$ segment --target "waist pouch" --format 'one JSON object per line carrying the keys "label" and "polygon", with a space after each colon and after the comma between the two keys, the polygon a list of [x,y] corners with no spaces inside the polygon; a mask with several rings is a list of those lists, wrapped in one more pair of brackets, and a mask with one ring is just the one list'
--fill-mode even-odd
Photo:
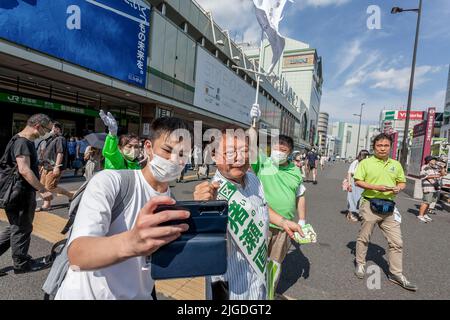
{"label": "waist pouch", "polygon": [[396,203],[395,202],[391,200],[379,199],[374,199],[364,198],[369,201],[371,210],[375,213],[382,215],[388,215],[394,212],[395,207]]}

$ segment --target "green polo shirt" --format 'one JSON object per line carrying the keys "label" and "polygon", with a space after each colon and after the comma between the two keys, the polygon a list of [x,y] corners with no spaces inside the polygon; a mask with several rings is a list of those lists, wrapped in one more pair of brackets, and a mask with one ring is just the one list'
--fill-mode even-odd
{"label": "green polo shirt", "polygon": [[[360,180],[373,185],[382,185],[390,187],[395,187],[399,183],[405,183],[406,181],[403,169],[399,162],[390,158],[386,161],[380,159],[373,156],[360,162],[355,173],[354,178],[356,180]],[[383,192],[372,190],[365,190],[362,195],[363,197],[372,198],[392,200],[395,198],[395,194],[391,192]]]}
{"label": "green polo shirt", "polygon": [[[299,188],[302,183],[302,176],[299,168],[292,163],[290,161],[287,166],[275,166],[270,159],[264,155],[259,154],[257,163],[252,164],[252,169],[260,180],[264,191],[265,197],[270,207],[276,212],[287,219],[293,220],[297,212],[297,195]],[[276,228],[280,229],[280,228],[272,224],[269,226]]]}

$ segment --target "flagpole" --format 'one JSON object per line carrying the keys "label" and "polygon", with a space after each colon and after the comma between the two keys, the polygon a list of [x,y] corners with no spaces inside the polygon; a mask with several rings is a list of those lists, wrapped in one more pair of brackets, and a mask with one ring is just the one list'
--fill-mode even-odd
{"label": "flagpole", "polygon": [[[259,95],[259,91],[261,76],[261,72],[262,56],[263,48],[264,34],[264,30],[262,30],[261,34],[260,51],[258,65],[258,72],[256,75],[256,86],[255,105],[258,105],[258,109],[259,107],[258,101]],[[256,119],[255,116],[252,120],[252,127],[256,128]]]}

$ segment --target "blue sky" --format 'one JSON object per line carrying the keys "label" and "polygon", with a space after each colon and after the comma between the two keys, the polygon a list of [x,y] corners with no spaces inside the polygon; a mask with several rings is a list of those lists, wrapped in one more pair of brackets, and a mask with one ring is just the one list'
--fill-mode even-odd
{"label": "blue sky", "polygon": [[[352,114],[358,113],[362,102],[366,103],[363,118],[363,123],[377,123],[381,109],[400,109],[406,107],[417,14],[412,11],[394,15],[389,12],[394,5],[404,8],[416,8],[420,0],[295,0],[295,3],[286,3],[285,16],[280,25],[281,34],[307,43],[316,48],[323,59],[324,69],[324,83],[321,110],[329,113],[331,119],[352,122],[358,121]],[[450,59],[450,0],[424,0],[416,68],[415,87],[412,108],[416,110],[422,110],[432,106],[443,111]],[[204,8],[212,11],[214,17],[222,28],[231,30],[233,35],[237,33],[237,41],[253,41],[258,38],[259,28],[253,13],[253,5],[251,0],[197,0]],[[377,5],[381,10],[381,30],[371,30],[367,28],[368,10],[369,5]]]}

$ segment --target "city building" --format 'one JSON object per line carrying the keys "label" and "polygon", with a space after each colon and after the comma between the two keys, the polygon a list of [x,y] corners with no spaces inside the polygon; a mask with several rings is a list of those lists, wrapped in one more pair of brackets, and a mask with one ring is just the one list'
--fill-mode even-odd
{"label": "city building", "polygon": [[368,128],[366,138],[366,144],[365,149],[368,150],[372,155],[373,153],[373,143],[374,137],[380,133],[380,131],[379,126],[375,125],[369,125]]}
{"label": "city building", "polygon": [[449,68],[449,72],[447,86],[446,95],[444,105],[444,109],[443,120],[441,129],[440,133],[440,137],[445,138],[450,142],[450,66]]}
{"label": "city building", "polygon": [[317,128],[318,134],[318,145],[320,150],[324,152],[325,152],[327,143],[327,135],[329,118],[329,114],[324,112],[320,112],[319,115]]}
{"label": "city building", "polygon": [[[404,129],[406,118],[407,113],[403,110],[382,110],[380,114],[380,123],[379,127],[381,132],[392,134],[398,132],[397,141],[397,158],[399,154],[400,156],[402,142],[404,135]],[[411,111],[410,115],[409,130],[410,134],[412,134],[413,127],[425,120],[426,116],[426,112],[422,111]]]}
{"label": "city building", "polygon": [[[319,140],[319,136],[317,132],[322,92],[323,77],[322,72],[322,59],[318,54],[316,49],[310,47],[310,45],[293,39],[286,38],[286,44],[282,59],[275,67],[273,71],[278,78],[272,82],[275,86],[288,94],[293,100],[298,109],[303,115],[303,120],[307,125],[305,140],[312,144],[318,144]],[[263,50],[260,55],[260,46],[251,46],[243,44],[243,49],[246,54],[258,64],[261,55],[262,66],[266,71],[270,66],[272,58],[272,52],[266,39],[263,43]],[[306,111],[302,107],[302,102],[306,107]]]}
{"label": "city building", "polygon": [[340,156],[341,144],[341,142],[339,138],[335,136],[327,135],[326,138],[326,151],[325,155],[328,157],[336,158],[334,157],[339,156]]}
{"label": "city building", "polygon": [[[243,53],[242,48],[232,41],[229,34],[216,24],[211,13],[204,10],[193,0],[160,0],[108,1],[60,0],[56,2],[38,1],[34,7],[23,0],[7,9],[0,7],[0,104],[2,111],[0,122],[0,150],[3,150],[10,137],[21,129],[30,115],[41,112],[62,123],[66,134],[81,136],[93,131],[102,132],[106,129],[97,115],[100,109],[111,112],[118,119],[120,133],[131,132],[147,136],[150,122],[155,118],[166,115],[179,117],[191,122],[202,120],[203,129],[236,126],[244,128],[250,126],[249,111],[256,95],[256,80],[254,74],[233,67],[256,69],[257,65]],[[296,149],[309,145],[309,116],[305,119],[305,111],[310,104],[309,99],[304,102],[295,101],[291,90],[274,85],[271,80],[263,77],[258,96],[262,112],[262,128],[270,134],[275,129],[294,138]],[[114,32],[107,32],[106,26],[114,26]]]}
{"label": "city building", "polygon": [[[335,137],[341,142],[339,144],[338,155],[343,158],[356,158],[357,154],[362,150],[366,150],[373,152],[372,144],[374,136],[379,133],[379,127],[375,125],[361,125],[360,132],[358,129],[360,124],[356,123],[336,122],[329,126],[328,135]],[[358,141],[358,130],[359,132],[359,144]]]}

